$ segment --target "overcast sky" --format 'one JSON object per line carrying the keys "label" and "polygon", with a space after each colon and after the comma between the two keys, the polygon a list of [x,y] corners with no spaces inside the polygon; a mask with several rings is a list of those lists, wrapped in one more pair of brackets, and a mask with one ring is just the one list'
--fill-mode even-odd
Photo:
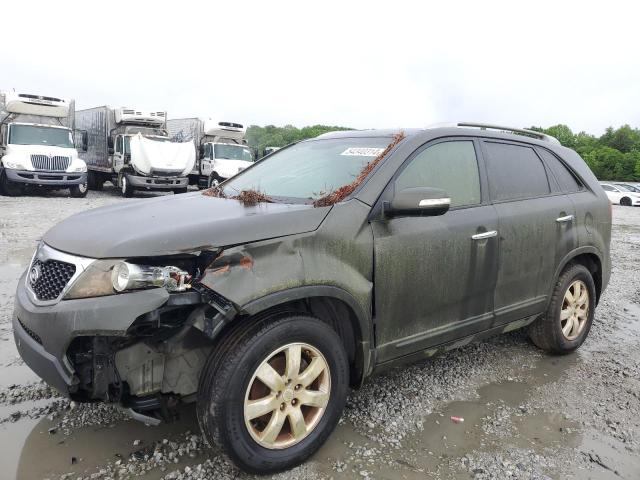
{"label": "overcast sky", "polygon": [[322,123],[360,128],[421,126],[444,121],[480,121],[517,126],[567,124],[574,129],[600,134],[606,126],[628,123],[640,128],[640,9],[635,2],[543,2],[430,2],[270,1],[196,2],[84,1],[79,3],[15,1],[2,2],[0,25],[2,45],[0,60],[0,88],[76,99],[78,109],[106,104],[168,111],[169,117],[200,116],[249,124],[304,125]]}

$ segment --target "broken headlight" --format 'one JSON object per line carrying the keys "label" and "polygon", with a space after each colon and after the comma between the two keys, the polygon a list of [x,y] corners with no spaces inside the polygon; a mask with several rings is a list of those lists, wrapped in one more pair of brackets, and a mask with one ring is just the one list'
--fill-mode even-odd
{"label": "broken headlight", "polygon": [[78,278],[71,287],[64,298],[71,299],[94,297],[110,295],[131,290],[156,287],[163,287],[170,292],[181,292],[190,288],[191,274],[175,266],[153,266],[133,264],[120,260],[97,260],[90,265]]}
{"label": "broken headlight", "polygon": [[173,266],[152,266],[132,264],[127,262],[120,262],[113,266],[111,277],[111,283],[114,290],[118,292],[151,287],[163,287],[170,292],[180,292],[190,288],[190,283],[191,277],[188,272],[184,271],[177,267]]}

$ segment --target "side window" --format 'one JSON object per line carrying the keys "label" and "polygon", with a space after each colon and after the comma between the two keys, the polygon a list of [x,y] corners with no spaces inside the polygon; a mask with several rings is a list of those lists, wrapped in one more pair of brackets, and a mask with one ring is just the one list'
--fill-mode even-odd
{"label": "side window", "polygon": [[430,146],[419,153],[401,173],[395,183],[396,191],[413,187],[430,187],[443,189],[450,195],[452,207],[479,204],[481,200],[479,175],[476,155],[473,141],[463,140],[461,141],[447,141]]}
{"label": "side window", "polygon": [[539,152],[542,158],[553,173],[558,181],[560,187],[563,192],[575,192],[582,189],[582,185],[576,178],[554,154],[545,149],[541,148]]}
{"label": "side window", "polygon": [[614,191],[616,190],[612,187],[608,185],[601,185],[604,190],[607,191]]}
{"label": "side window", "polygon": [[500,201],[542,196],[550,193],[549,183],[544,165],[533,149],[529,147],[517,145],[492,142],[484,142],[488,153],[486,161],[490,192],[493,200]]}
{"label": "side window", "polygon": [[122,153],[123,151],[123,147],[122,136],[117,136],[116,139],[116,149],[115,149],[117,153]]}

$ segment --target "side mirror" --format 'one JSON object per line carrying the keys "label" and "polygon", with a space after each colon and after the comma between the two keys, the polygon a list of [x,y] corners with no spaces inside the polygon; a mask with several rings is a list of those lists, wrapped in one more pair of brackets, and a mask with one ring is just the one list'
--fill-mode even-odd
{"label": "side mirror", "polygon": [[386,217],[403,216],[437,216],[442,215],[448,211],[450,207],[451,200],[448,194],[443,190],[435,188],[419,187],[412,187],[396,192],[391,202],[384,205],[384,213]]}
{"label": "side mirror", "polygon": [[114,147],[114,141],[112,137],[108,137],[107,141],[107,145],[109,149],[113,149]]}
{"label": "side mirror", "polygon": [[199,148],[199,157],[200,159],[204,158],[205,153],[205,149],[204,145],[200,145]]}
{"label": "side mirror", "polygon": [[114,153],[115,152],[113,147],[109,147],[108,149],[108,153],[109,155],[113,155]]}

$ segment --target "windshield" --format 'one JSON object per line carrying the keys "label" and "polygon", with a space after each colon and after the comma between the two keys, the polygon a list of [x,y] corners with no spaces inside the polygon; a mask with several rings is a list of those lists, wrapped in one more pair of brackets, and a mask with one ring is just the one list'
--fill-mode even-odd
{"label": "windshield", "polygon": [[219,159],[229,159],[236,160],[253,161],[251,151],[249,147],[241,145],[229,144],[214,144],[214,158]]}
{"label": "windshield", "polygon": [[276,152],[255,165],[224,183],[224,194],[233,195],[244,190],[255,190],[270,196],[309,199],[316,199],[352,182],[360,173],[366,164],[382,153],[392,140],[388,137],[374,137],[370,138],[347,138],[305,141]]}
{"label": "windshield", "polygon": [[619,190],[629,192],[636,192],[640,191],[640,189],[636,188],[636,187],[628,185],[616,184],[616,186]]}
{"label": "windshield", "polygon": [[71,131],[67,129],[41,126],[27,125],[19,125],[15,124],[10,126],[8,143],[19,145],[43,145],[70,148],[74,147]]}

